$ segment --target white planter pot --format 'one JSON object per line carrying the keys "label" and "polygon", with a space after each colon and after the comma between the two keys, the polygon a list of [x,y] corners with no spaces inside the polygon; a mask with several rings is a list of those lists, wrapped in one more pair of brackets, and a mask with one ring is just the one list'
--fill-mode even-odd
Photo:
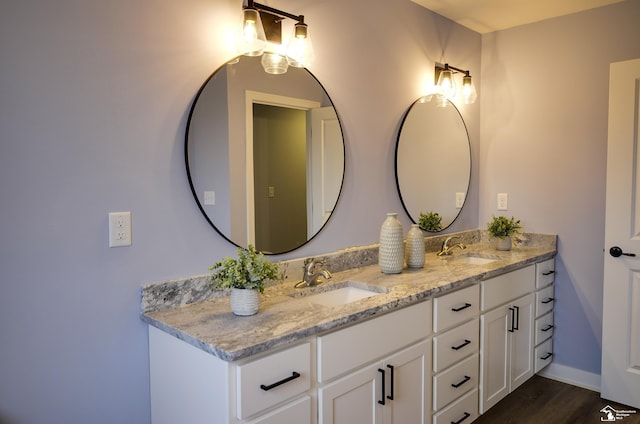
{"label": "white planter pot", "polygon": [[233,288],[231,291],[230,300],[232,312],[236,315],[241,316],[248,316],[256,314],[259,308],[259,293],[257,290],[245,289],[239,289]]}
{"label": "white planter pot", "polygon": [[496,250],[504,251],[508,251],[511,250],[512,246],[512,240],[510,236],[507,236],[501,239],[499,238],[496,239]]}

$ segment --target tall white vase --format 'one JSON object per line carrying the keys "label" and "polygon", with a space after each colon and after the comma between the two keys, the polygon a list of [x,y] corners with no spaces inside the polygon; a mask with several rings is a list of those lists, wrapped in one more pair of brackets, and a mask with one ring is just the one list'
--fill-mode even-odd
{"label": "tall white vase", "polygon": [[404,263],[404,250],[403,231],[401,223],[397,218],[397,213],[387,213],[387,217],[381,226],[380,235],[379,260],[379,265],[383,273],[390,274],[401,273]]}
{"label": "tall white vase", "polygon": [[407,233],[405,249],[405,254],[407,266],[410,268],[423,268],[425,261],[425,250],[424,237],[422,231],[420,229],[418,224],[412,224],[411,228]]}

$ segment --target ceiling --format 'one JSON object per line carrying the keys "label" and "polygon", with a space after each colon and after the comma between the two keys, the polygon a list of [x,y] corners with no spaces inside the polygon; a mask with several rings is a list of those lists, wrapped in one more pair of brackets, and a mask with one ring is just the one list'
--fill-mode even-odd
{"label": "ceiling", "polygon": [[411,0],[431,10],[479,33],[486,33],[513,27],[603,6],[624,1],[622,0]]}

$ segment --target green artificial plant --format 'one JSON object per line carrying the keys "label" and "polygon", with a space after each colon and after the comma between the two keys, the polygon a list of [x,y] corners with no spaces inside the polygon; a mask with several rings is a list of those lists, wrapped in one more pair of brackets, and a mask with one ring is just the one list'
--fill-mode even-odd
{"label": "green artificial plant", "polygon": [[208,285],[211,287],[223,289],[232,288],[257,290],[264,294],[265,280],[280,280],[281,276],[278,273],[278,265],[273,263],[266,259],[262,253],[256,251],[252,244],[246,248],[238,247],[237,251],[238,259],[226,257],[209,268],[213,272],[209,278]]}
{"label": "green artificial plant", "polygon": [[510,236],[518,234],[522,228],[519,218],[517,221],[514,217],[508,218],[504,216],[499,216],[497,217],[493,216],[492,220],[488,223],[487,230],[490,236],[494,238],[498,238],[503,239],[508,236]]}
{"label": "green artificial plant", "polygon": [[418,223],[421,228],[427,231],[433,232],[442,231],[442,217],[436,212],[430,212],[424,213],[421,212]]}

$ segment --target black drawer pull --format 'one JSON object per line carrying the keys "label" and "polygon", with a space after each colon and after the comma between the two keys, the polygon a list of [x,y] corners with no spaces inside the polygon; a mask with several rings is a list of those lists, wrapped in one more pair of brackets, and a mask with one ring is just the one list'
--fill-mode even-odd
{"label": "black drawer pull", "polygon": [[464,411],[464,416],[460,419],[457,421],[451,421],[451,424],[459,424],[463,422],[465,420],[471,416],[472,415]]}
{"label": "black drawer pull", "polygon": [[548,325],[546,325],[548,326],[540,330],[543,332],[546,332],[554,328],[554,326],[550,324]]}
{"label": "black drawer pull", "polygon": [[555,300],[551,297],[546,299],[540,302],[543,304],[547,304]]}
{"label": "black drawer pull", "polygon": [[471,377],[465,375],[463,379],[458,383],[452,383],[451,386],[455,388],[458,388],[470,380],[471,380]]}
{"label": "black drawer pull", "polygon": [[377,402],[381,405],[385,405],[385,370],[379,368],[378,370],[382,375],[381,394],[381,400],[380,400]]}
{"label": "black drawer pull", "polygon": [[387,399],[392,400],[394,400],[394,367],[391,365],[387,365],[387,366],[390,370],[390,376],[391,380],[390,389],[390,395],[387,396]]}
{"label": "black drawer pull", "polygon": [[472,306],[471,304],[467,303],[464,304],[464,305],[458,308],[452,308],[451,310],[455,312],[458,312],[463,310]]}
{"label": "black drawer pull", "polygon": [[507,328],[508,332],[515,332],[515,309],[512,307],[510,307],[508,308],[511,313],[511,328]]}
{"label": "black drawer pull", "polygon": [[546,360],[550,358],[553,354],[551,352],[547,352],[545,356],[539,358],[542,360]]}
{"label": "black drawer pull", "polygon": [[556,272],[553,270],[549,270],[551,271],[543,272],[542,275],[545,276],[546,276],[554,274]]}
{"label": "black drawer pull", "polygon": [[263,384],[260,385],[260,388],[265,391],[268,391],[274,388],[284,384],[300,377],[302,375],[299,373],[294,371],[291,376],[276,382],[272,384],[267,386]]}
{"label": "black drawer pull", "polygon": [[456,350],[456,351],[466,346],[471,343],[471,341],[466,339],[465,339],[463,343],[457,346],[452,346],[451,349]]}

